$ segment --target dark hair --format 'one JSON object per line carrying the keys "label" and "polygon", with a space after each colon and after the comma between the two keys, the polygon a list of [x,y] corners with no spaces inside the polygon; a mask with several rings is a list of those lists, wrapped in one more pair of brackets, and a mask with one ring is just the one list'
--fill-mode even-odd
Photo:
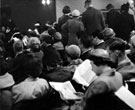
{"label": "dark hair", "polygon": [[114,7],[110,2],[106,7],[106,9],[109,9],[114,8]]}
{"label": "dark hair", "polygon": [[121,5],[121,7],[120,11],[123,12],[128,12],[129,8],[129,3],[128,3]]}
{"label": "dark hair", "polygon": [[86,35],[88,34],[84,34],[80,39],[81,42],[85,48],[89,48],[89,47],[93,46],[93,37],[91,36]]}
{"label": "dark hair", "polygon": [[97,30],[93,32],[92,35],[95,39],[96,36],[97,38],[98,36],[101,31],[99,30]]}
{"label": "dark hair", "polygon": [[109,50],[113,51],[118,50],[122,52],[123,54],[125,51],[127,46],[127,42],[119,38],[117,39],[116,39],[110,44],[109,49]]}
{"label": "dark hair", "polygon": [[48,27],[45,23],[45,25],[43,25],[42,30],[44,31],[48,30],[49,26]]}
{"label": "dark hair", "polygon": [[14,51],[18,52],[23,50],[23,48],[24,46],[22,41],[20,40],[16,41],[14,41],[13,47]]}
{"label": "dark hair", "polygon": [[91,3],[93,1],[91,0],[86,0],[85,3]]}
{"label": "dark hair", "polygon": [[34,37],[38,37],[38,36],[35,31],[31,31],[27,33],[29,34],[27,35]]}
{"label": "dark hair", "polygon": [[104,58],[97,56],[92,55],[88,58],[93,61],[95,65],[99,66],[102,65],[107,65],[111,67],[114,67],[114,65],[112,61],[108,58]]}
{"label": "dark hair", "polygon": [[31,47],[30,47],[33,53],[34,52],[39,52],[41,50],[41,46],[38,44],[34,44],[36,45],[31,45]]}
{"label": "dark hair", "polygon": [[57,31],[53,28],[49,28],[48,31],[49,35],[53,36],[56,32]]}
{"label": "dark hair", "polygon": [[46,43],[47,44],[53,44],[53,42],[54,42],[52,37],[49,35],[43,35],[43,39],[42,37],[41,41]]}
{"label": "dark hair", "polygon": [[70,7],[66,5],[66,7],[65,5],[62,11],[64,14],[70,13],[71,11]]}
{"label": "dark hair", "polygon": [[25,73],[26,73],[34,78],[38,77],[40,74],[42,69],[42,65],[41,61],[38,60],[33,53],[28,53],[24,59],[24,61],[22,65],[23,70],[24,68]]}
{"label": "dark hair", "polygon": [[15,38],[15,37],[19,39],[22,39],[23,37],[21,33],[19,32],[17,32],[13,34],[13,38]]}
{"label": "dark hair", "polygon": [[56,66],[60,64],[62,60],[61,59],[60,53],[54,48],[52,46],[48,46],[43,48],[44,55],[43,60],[43,64],[44,68],[48,66],[56,68],[54,67],[58,67]]}

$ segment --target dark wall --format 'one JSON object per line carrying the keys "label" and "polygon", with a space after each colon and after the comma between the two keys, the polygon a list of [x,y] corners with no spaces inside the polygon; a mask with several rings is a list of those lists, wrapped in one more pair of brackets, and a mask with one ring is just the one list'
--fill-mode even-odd
{"label": "dark wall", "polygon": [[55,0],[51,0],[51,4],[48,6],[44,6],[41,4],[41,0],[1,0],[1,6],[3,7],[7,5],[10,7],[11,11],[11,16],[16,25],[20,28],[18,29],[25,30],[29,28],[32,28],[34,23],[37,21],[40,21],[43,25],[46,21],[50,20],[48,21],[56,21],[56,15]]}

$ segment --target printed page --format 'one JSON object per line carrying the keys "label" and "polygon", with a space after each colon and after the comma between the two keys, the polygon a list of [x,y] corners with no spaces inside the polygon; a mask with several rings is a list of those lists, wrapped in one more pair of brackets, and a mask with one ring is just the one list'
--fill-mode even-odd
{"label": "printed page", "polygon": [[78,66],[74,74],[73,79],[78,83],[88,87],[91,82],[95,79],[96,79],[97,76],[96,75],[94,71],[92,71],[92,67],[90,63],[90,60],[85,60],[83,63]]}
{"label": "printed page", "polygon": [[135,95],[129,91],[126,87],[122,86],[119,90],[115,92],[116,97],[117,96],[124,102],[129,106],[135,110]]}
{"label": "printed page", "polygon": [[62,99],[65,100],[76,100],[82,98],[80,97],[75,94],[76,92],[70,81],[67,81],[62,83],[60,82],[49,82],[52,87],[57,91],[60,93]]}

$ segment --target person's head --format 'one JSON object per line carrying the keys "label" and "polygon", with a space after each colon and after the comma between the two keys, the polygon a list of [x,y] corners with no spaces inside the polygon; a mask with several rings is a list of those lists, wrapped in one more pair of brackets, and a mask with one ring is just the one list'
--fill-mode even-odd
{"label": "person's head", "polygon": [[67,54],[72,60],[76,59],[80,57],[81,52],[80,48],[76,45],[69,45],[71,46],[67,46],[65,49],[65,50]]}
{"label": "person's head", "polygon": [[88,34],[84,34],[84,36],[83,34],[79,40],[79,46],[81,50],[86,49],[88,49],[93,46],[93,37],[91,36],[86,35]]}
{"label": "person's head", "polygon": [[113,4],[109,3],[106,7],[107,10],[114,9],[114,8]]}
{"label": "person's head", "polygon": [[20,32],[15,32],[11,37],[10,41],[13,41],[11,40],[16,41],[14,40],[18,39],[22,40],[23,36]]}
{"label": "person's head", "polygon": [[130,8],[134,8],[134,0],[128,0],[128,2],[130,6]]}
{"label": "person's head", "polygon": [[111,28],[105,28],[104,30],[100,32],[98,36],[100,36],[98,37],[106,41],[107,40],[113,37],[115,37],[116,34],[115,33],[113,29]]}
{"label": "person's head", "polygon": [[31,37],[35,37],[33,36],[37,37],[38,36],[35,31],[31,30],[33,29],[28,29],[28,36]]}
{"label": "person's head", "polygon": [[40,49],[40,43],[41,43],[39,39],[40,38],[34,37],[30,37],[29,40],[29,46],[32,51],[39,51]]}
{"label": "person's head", "polygon": [[34,78],[38,77],[38,75],[39,77],[42,71],[43,66],[42,65],[41,61],[40,61],[35,57],[33,53],[28,53],[25,57],[23,63],[22,64],[22,68],[23,68],[25,73],[28,75],[29,75]]}
{"label": "person's head", "polygon": [[129,3],[121,5],[121,7],[120,11],[123,12],[128,12],[129,10]]}
{"label": "person's head", "polygon": [[67,5],[65,7],[64,5],[62,12],[64,13],[62,14],[67,14],[71,12],[71,10],[69,6]]}
{"label": "person's head", "polygon": [[13,49],[15,53],[21,52],[23,50],[24,46],[22,41],[20,40],[16,40],[18,41],[14,41],[13,45]]}
{"label": "person's head", "polygon": [[71,14],[72,14],[73,17],[79,17],[80,15],[80,11],[76,9],[74,10],[73,10]]}
{"label": "person's head", "polygon": [[84,7],[87,9],[88,7],[89,9],[90,4],[91,6],[92,0],[86,0],[85,3]]}
{"label": "person's head", "polygon": [[40,38],[41,42],[42,42],[41,46],[42,48],[46,48],[48,46],[53,44],[54,40],[50,35],[42,35]]}
{"label": "person's head", "polygon": [[110,60],[109,55],[107,51],[103,49],[97,49],[93,50],[90,57],[88,58],[91,60],[92,70],[98,75],[102,74],[105,67],[112,67],[113,65],[112,61]]}
{"label": "person's head", "polygon": [[53,36],[56,32],[57,31],[53,28],[51,26],[48,30],[48,34],[51,36]]}
{"label": "person's head", "polygon": [[56,32],[53,37],[54,37],[54,41],[57,41],[55,42],[60,41],[62,40],[62,34],[60,32]]}
{"label": "person's head", "polygon": [[55,69],[60,66],[58,65],[61,65],[62,61],[60,53],[54,48],[50,45],[51,46],[48,46],[43,49],[44,55],[43,59],[43,63],[44,71],[46,69],[48,71]]}
{"label": "person's head", "polygon": [[125,52],[127,44],[124,40],[120,39],[115,39],[109,46],[107,49],[108,52],[111,59],[111,61],[112,61],[117,64],[118,64],[119,60],[123,58],[125,56]]}

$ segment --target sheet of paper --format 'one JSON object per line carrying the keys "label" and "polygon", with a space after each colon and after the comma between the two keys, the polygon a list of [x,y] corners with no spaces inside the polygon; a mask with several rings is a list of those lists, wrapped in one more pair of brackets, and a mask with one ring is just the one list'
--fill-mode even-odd
{"label": "sheet of paper", "polygon": [[118,97],[129,106],[135,110],[135,95],[129,91],[126,87],[122,86],[119,90],[115,92],[115,95]]}
{"label": "sheet of paper", "polygon": [[90,60],[86,60],[81,64],[79,65],[75,71],[73,78],[76,82],[83,85],[88,87],[91,82],[95,79],[96,79],[97,76],[96,75],[92,70],[92,67],[90,63]]}
{"label": "sheet of paper", "polygon": [[52,87],[57,91],[60,93],[62,99],[67,100],[76,100],[82,98],[80,97],[75,94],[76,92],[70,81],[67,81],[65,82],[60,83],[62,82],[49,82]]}

